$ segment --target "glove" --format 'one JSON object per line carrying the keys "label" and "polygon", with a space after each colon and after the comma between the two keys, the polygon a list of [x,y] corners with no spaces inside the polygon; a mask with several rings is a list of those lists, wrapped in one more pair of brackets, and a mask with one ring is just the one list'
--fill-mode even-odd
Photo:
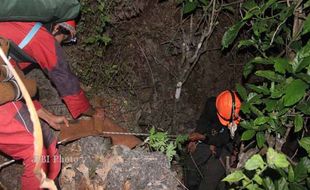
{"label": "glove", "polygon": [[206,139],[207,138],[203,135],[199,133],[195,132],[194,132],[190,134],[189,137],[189,141],[197,141],[201,140],[202,141]]}

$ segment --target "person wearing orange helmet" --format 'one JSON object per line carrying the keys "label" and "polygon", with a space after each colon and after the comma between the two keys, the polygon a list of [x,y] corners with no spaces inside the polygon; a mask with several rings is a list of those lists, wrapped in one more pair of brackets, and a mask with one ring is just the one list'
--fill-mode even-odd
{"label": "person wearing orange helmet", "polygon": [[221,179],[225,176],[225,164],[224,166],[225,157],[231,155],[233,148],[232,140],[235,136],[235,132],[240,121],[239,112],[240,112],[241,102],[236,92],[229,90],[225,90],[215,97],[208,98],[203,111],[197,123],[195,131],[189,135],[189,140],[188,149],[189,155],[185,160],[184,167],[185,165],[185,179],[186,185],[189,190],[202,190],[209,189],[207,190],[225,189],[225,184],[221,183]]}

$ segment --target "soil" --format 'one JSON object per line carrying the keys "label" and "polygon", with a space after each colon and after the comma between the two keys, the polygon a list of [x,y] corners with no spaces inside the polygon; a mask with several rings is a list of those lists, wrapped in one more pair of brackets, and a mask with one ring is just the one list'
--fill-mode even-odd
{"label": "soil", "polygon": [[[81,30],[80,43],[76,46],[67,48],[67,52],[70,57],[70,63],[84,85],[84,89],[89,92],[91,97],[100,97],[105,105],[105,99],[110,96],[122,101],[120,107],[127,107],[134,121],[130,123],[132,128],[136,130],[148,131],[152,125],[163,131],[173,128],[172,133],[185,133],[194,128],[207,97],[214,96],[226,89],[234,89],[234,84],[241,81],[243,64],[249,59],[247,55],[237,53],[234,48],[226,52],[221,52],[221,39],[227,28],[233,24],[234,14],[228,15],[224,14],[219,17],[220,22],[207,42],[207,50],[200,58],[198,63],[182,88],[180,100],[176,103],[174,96],[180,73],[176,69],[181,62],[180,48],[182,44],[180,30],[180,9],[174,1],[136,1],[139,7],[139,13],[133,14],[131,7],[124,8],[124,3],[120,5],[126,13],[114,11],[111,16],[112,22],[107,32],[112,40],[108,46],[92,45],[87,46],[83,43],[89,36],[93,35],[92,27],[98,23],[92,17],[88,18],[86,14],[81,23],[82,27],[88,30]],[[91,68],[91,77],[85,77]],[[123,120],[124,115],[122,111],[119,117]],[[120,15],[129,15],[125,19]],[[119,2],[129,2],[124,0]]]}
{"label": "soil", "polygon": [[[82,87],[87,93],[93,105],[105,108],[108,115],[122,126],[133,132],[148,132],[153,125],[158,131],[169,131],[175,134],[182,134],[187,133],[194,129],[196,121],[199,117],[207,97],[214,96],[225,89],[233,89],[236,82],[241,82],[243,65],[249,57],[237,53],[235,49],[225,52],[221,52],[221,39],[228,26],[232,24],[234,15],[221,15],[219,23],[212,36],[207,43],[207,50],[200,58],[198,63],[182,88],[180,100],[176,101],[174,97],[179,74],[176,70],[181,61],[180,49],[181,45],[180,22],[180,9],[174,1],[146,1],[136,0],[134,4],[130,4],[128,0],[118,1],[111,13],[111,24],[107,28],[107,32],[112,40],[107,47],[97,44],[85,45],[85,40],[92,35],[96,27],[96,17],[85,17],[78,26],[84,28],[79,35],[79,43],[75,46],[65,47],[69,62],[81,81]],[[45,104],[46,108],[58,114],[66,115],[70,117],[65,107],[59,99],[52,100],[51,97],[57,97],[57,93],[49,87],[45,87],[46,81],[40,84],[40,96]],[[22,169],[22,164],[13,164],[1,170],[0,182],[9,189],[19,189],[19,182]],[[69,151],[71,155],[75,145],[70,145]],[[6,159],[0,157],[0,164]],[[99,143],[96,139],[88,141]],[[61,153],[66,154],[64,147]],[[106,140],[101,143],[106,144]]]}

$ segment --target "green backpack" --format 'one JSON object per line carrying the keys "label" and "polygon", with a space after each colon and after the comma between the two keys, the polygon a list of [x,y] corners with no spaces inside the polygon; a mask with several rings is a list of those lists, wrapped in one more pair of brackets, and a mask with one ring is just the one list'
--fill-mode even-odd
{"label": "green backpack", "polygon": [[78,0],[1,0],[0,13],[0,22],[7,21],[32,21],[46,23],[56,23],[65,21],[73,19],[77,17],[79,13],[80,9],[80,4]]}

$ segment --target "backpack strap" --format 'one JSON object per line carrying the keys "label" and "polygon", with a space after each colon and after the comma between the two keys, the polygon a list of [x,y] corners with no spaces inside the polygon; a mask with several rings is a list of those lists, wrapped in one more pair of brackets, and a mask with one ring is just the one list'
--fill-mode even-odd
{"label": "backpack strap", "polygon": [[22,62],[38,63],[33,59],[33,58],[26,53],[23,49],[31,40],[39,30],[41,28],[42,24],[42,23],[37,22],[28,33],[25,37],[19,44],[20,45],[15,44],[13,41],[9,40],[10,46],[9,52],[9,56],[14,59],[17,63]]}
{"label": "backpack strap", "polygon": [[23,62],[28,62],[34,64],[38,63],[22,49],[16,44],[13,41],[9,40],[10,45],[9,52],[9,56],[13,59],[18,63]]}
{"label": "backpack strap", "polygon": [[24,39],[22,40],[18,46],[22,49],[27,45],[39,30],[41,28],[42,24],[43,23],[37,22],[36,23],[28,33]]}

